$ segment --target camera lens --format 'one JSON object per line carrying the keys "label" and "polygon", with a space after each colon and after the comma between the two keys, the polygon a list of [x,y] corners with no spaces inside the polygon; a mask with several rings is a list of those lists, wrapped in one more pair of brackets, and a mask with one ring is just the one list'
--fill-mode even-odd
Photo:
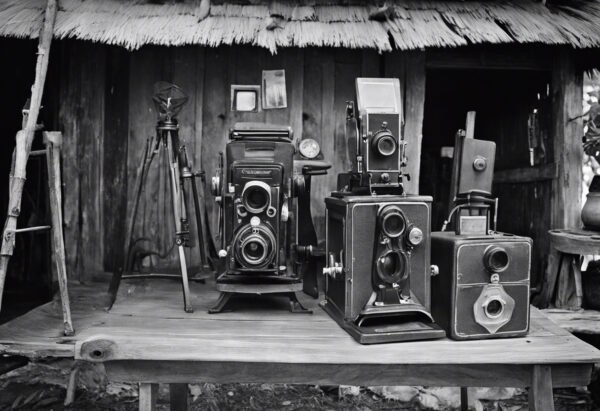
{"label": "camera lens", "polygon": [[242,246],[242,253],[245,258],[249,263],[254,264],[259,264],[264,261],[267,252],[266,248],[266,244],[263,238],[257,236],[253,238],[249,237]]}
{"label": "camera lens", "polygon": [[276,241],[271,229],[263,224],[256,226],[248,225],[242,228],[236,235],[234,239],[234,252],[236,260],[241,266],[249,268],[258,268],[266,266],[272,261],[275,254],[276,246]]}
{"label": "camera lens", "polygon": [[253,213],[259,213],[264,211],[270,204],[270,189],[268,185],[262,182],[254,181],[246,184],[242,193],[242,201],[247,210]]}
{"label": "camera lens", "polygon": [[509,264],[510,260],[509,256],[505,249],[500,247],[492,247],[485,252],[484,259],[484,263],[488,271],[495,273],[501,272],[507,269]]}
{"label": "camera lens", "polygon": [[373,140],[373,146],[377,153],[385,157],[391,156],[395,153],[397,149],[397,145],[396,141],[392,135],[388,132],[383,132],[379,131],[375,136]]}
{"label": "camera lens", "polygon": [[495,318],[499,317],[502,313],[504,309],[504,304],[500,301],[496,299],[489,301],[485,307],[485,311],[486,315],[490,318]]}
{"label": "camera lens", "polygon": [[407,272],[407,268],[408,262],[405,254],[399,251],[387,251],[377,259],[377,270],[379,278],[386,283],[392,284],[397,283],[405,279]]}
{"label": "camera lens", "polygon": [[384,209],[382,213],[381,227],[385,235],[392,238],[396,238],[403,234],[405,230],[406,226],[406,221],[401,211],[396,207],[389,207]]}

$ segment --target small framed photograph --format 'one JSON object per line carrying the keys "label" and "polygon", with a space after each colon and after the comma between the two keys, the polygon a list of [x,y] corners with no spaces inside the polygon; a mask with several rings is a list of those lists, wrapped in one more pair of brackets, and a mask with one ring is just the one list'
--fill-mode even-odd
{"label": "small framed photograph", "polygon": [[259,85],[231,85],[231,111],[242,112],[256,112],[260,111],[261,105],[261,91]]}
{"label": "small framed photograph", "polygon": [[263,108],[264,109],[274,109],[287,108],[287,99],[285,75],[285,70],[263,70],[262,75]]}

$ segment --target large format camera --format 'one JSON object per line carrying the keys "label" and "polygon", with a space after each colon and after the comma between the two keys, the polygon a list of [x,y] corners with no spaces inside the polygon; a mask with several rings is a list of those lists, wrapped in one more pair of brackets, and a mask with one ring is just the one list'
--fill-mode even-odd
{"label": "large format camera", "polygon": [[219,170],[213,180],[213,192],[219,205],[221,247],[219,254],[225,265],[216,282],[217,290],[221,291],[221,298],[209,312],[214,313],[221,312],[233,294],[277,294],[289,298],[291,312],[309,312],[298,301],[295,293],[303,290],[303,275],[308,281],[304,288],[307,293],[314,296],[316,284],[315,275],[315,260],[321,253],[316,246],[316,236],[310,212],[310,183],[312,175],[325,174],[330,165],[318,158],[319,147],[315,140],[305,139],[299,143],[298,157],[291,127],[259,123],[237,123],[230,132],[230,140],[227,145],[225,156],[221,155]]}
{"label": "large format camera", "polygon": [[293,159],[295,148],[291,140],[292,136],[290,128],[264,124],[238,123],[230,133],[231,140],[227,145],[222,171],[213,182],[213,188],[221,205],[221,246],[220,256],[225,258],[226,274],[235,275],[289,275],[285,259],[286,254],[285,241],[292,191]]}
{"label": "large format camera", "polygon": [[434,323],[430,313],[430,243],[431,197],[403,194],[402,169],[404,162],[404,144],[400,134],[402,118],[399,81],[395,79],[360,79],[356,81],[359,114],[358,125],[354,116],[353,103],[348,103],[348,125],[346,132],[349,145],[355,148],[353,170],[338,176],[338,190],[325,200],[327,208],[326,254],[328,259],[323,271],[326,276],[326,300],[321,305],[343,328],[359,342],[365,344],[444,337],[445,333]]}
{"label": "large format camera", "polygon": [[405,164],[405,144],[402,134],[403,123],[400,84],[398,79],[386,78],[356,78],[356,102],[350,101],[346,103],[346,136],[350,158],[353,162],[352,171],[338,175],[338,190],[360,193],[385,193],[402,194],[402,168]]}
{"label": "large format camera", "polygon": [[437,322],[445,328],[452,339],[477,339],[521,336],[527,333],[529,325],[529,307],[530,275],[532,240],[529,238],[495,232],[497,201],[491,195],[495,146],[493,142],[468,138],[459,132],[456,142],[452,182],[455,194],[452,200],[453,207],[448,220],[454,227],[454,231],[432,232],[432,262],[440,268],[440,272],[432,281],[432,312]]}

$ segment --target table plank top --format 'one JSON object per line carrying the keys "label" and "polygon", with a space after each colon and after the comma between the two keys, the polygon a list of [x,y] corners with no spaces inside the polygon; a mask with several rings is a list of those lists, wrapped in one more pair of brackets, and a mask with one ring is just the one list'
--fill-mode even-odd
{"label": "table plank top", "polygon": [[[530,334],[521,338],[457,342],[448,339],[371,345],[367,346],[358,344],[316,305],[319,301],[303,295],[302,302],[315,311],[312,315],[288,313],[284,299],[276,297],[245,297],[237,301],[236,311],[219,314],[207,314],[219,295],[211,284],[192,284],[194,313],[185,313],[182,307],[180,283],[169,280],[136,280],[122,283],[115,305],[108,313],[104,308],[106,284],[72,287],[73,315],[76,332],[74,337],[61,337],[62,324],[59,304],[55,302],[39,307],[25,315],[0,326],[0,352],[31,356],[62,356],[97,361],[126,360],[141,360],[334,364],[563,364],[600,362],[600,351],[578,339],[552,322],[532,306]],[[99,342],[107,355],[96,359],[88,347],[97,347]]]}
{"label": "table plank top", "polygon": [[600,232],[577,228],[571,229],[554,229],[548,231],[552,245],[555,249],[561,252],[578,255],[595,254],[600,254]]}

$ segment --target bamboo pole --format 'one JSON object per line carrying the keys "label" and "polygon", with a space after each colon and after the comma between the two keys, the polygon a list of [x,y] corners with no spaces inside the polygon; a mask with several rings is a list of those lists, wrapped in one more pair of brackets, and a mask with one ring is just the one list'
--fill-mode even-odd
{"label": "bamboo pole", "polygon": [[51,43],[57,11],[57,0],[48,0],[41,32],[40,32],[34,83],[31,90],[30,106],[25,127],[17,133],[15,154],[14,169],[10,177],[9,190],[9,202],[7,216],[2,236],[2,241],[0,249],[0,309],[8,264],[10,257],[13,253],[15,244],[15,231],[20,210],[23,188],[26,177],[26,167],[32,143],[36,128],[47,71]]}

